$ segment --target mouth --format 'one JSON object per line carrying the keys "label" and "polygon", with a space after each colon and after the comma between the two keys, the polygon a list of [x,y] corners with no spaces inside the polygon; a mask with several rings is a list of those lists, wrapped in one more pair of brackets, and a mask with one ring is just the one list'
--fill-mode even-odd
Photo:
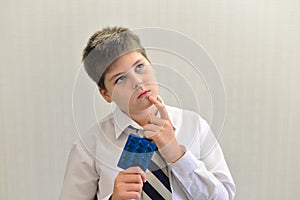
{"label": "mouth", "polygon": [[151,90],[147,90],[143,92],[137,97],[138,99],[150,96],[151,92],[150,94]]}

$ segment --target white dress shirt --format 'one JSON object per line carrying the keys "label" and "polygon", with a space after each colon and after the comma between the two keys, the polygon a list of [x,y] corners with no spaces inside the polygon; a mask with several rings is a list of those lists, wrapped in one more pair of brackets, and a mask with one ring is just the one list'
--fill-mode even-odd
{"label": "white dress shirt", "polygon": [[[174,163],[169,163],[168,170],[172,191],[172,198],[176,200],[195,199],[200,200],[205,199],[226,200],[233,199],[235,194],[235,185],[225,160],[221,149],[214,136],[207,122],[196,113],[169,106],[166,106],[169,116],[174,127],[176,136],[185,153],[179,160]],[[96,195],[98,200],[103,199],[109,199],[112,193],[114,184],[114,180],[117,175],[122,169],[118,168],[117,164],[128,136],[125,130],[130,125],[138,129],[143,129],[139,125],[130,118],[117,107],[109,116],[105,118],[78,139],[74,144],[70,153],[66,169],[63,186],[60,197],[61,200],[94,200]]]}

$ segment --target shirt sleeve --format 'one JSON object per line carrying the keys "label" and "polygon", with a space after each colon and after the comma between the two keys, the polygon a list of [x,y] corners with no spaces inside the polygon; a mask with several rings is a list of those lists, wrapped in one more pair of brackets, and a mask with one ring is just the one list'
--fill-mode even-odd
{"label": "shirt sleeve", "polygon": [[[76,141],[73,145],[69,156],[66,168],[64,180],[62,190],[60,196],[60,200],[92,200],[96,199],[97,190],[98,186],[99,174],[96,170],[94,160],[79,141]],[[107,199],[110,197],[108,195]]]}
{"label": "shirt sleeve", "polygon": [[[180,187],[189,199],[203,199],[226,200],[230,200],[234,198],[235,192],[235,185],[231,176],[230,172],[228,168],[222,151],[216,139],[212,140],[214,137],[207,123],[203,120],[200,124],[199,134],[203,135],[199,138],[202,138],[201,145],[204,157],[198,158],[189,150],[188,150],[183,145],[182,147],[185,152],[184,156],[174,163],[173,162],[170,166],[172,176],[180,186]],[[209,146],[211,147],[208,152],[204,150]],[[213,145],[209,145],[213,142],[214,141]]]}

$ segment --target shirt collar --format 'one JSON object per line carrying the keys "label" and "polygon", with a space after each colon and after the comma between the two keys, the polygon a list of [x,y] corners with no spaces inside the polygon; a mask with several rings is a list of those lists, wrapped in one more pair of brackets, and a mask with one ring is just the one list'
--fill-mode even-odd
{"label": "shirt collar", "polygon": [[118,139],[119,137],[126,128],[131,125],[132,126],[137,129],[144,129],[133,120],[117,106],[114,111],[113,114],[114,125],[115,133],[115,139]]}
{"label": "shirt collar", "polygon": [[[143,130],[143,127],[142,127],[133,120],[117,106],[113,112],[113,116],[115,133],[115,139],[118,139],[119,137],[128,126],[133,126],[134,128]],[[166,106],[170,119],[174,129],[176,130],[176,124],[174,124],[174,120],[172,115],[169,114],[171,114],[168,110],[168,106]],[[158,96],[159,99],[165,106],[164,102],[161,97]],[[160,113],[156,114],[160,117]]]}

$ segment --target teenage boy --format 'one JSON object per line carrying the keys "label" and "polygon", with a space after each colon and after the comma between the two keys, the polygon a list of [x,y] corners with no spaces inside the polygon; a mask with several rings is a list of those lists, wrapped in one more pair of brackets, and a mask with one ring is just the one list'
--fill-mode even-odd
{"label": "teenage boy", "polygon": [[[89,40],[83,54],[83,63],[88,74],[97,84],[101,95],[109,103],[114,102],[117,106],[113,112],[74,143],[69,158],[60,199],[65,200],[75,200],[110,199],[114,200],[131,199],[218,199],[222,200],[233,199],[235,194],[235,186],[221,149],[214,137],[208,124],[196,113],[165,105],[158,95],[158,87],[153,66],[140,42],[139,38],[128,29],[120,27],[107,27],[95,33]],[[159,169],[143,171],[138,167],[133,167],[123,170],[116,166],[129,133],[141,135],[155,143],[158,149],[156,156],[165,163],[165,167],[158,167]],[[163,178],[160,178],[159,172],[162,173]]]}

